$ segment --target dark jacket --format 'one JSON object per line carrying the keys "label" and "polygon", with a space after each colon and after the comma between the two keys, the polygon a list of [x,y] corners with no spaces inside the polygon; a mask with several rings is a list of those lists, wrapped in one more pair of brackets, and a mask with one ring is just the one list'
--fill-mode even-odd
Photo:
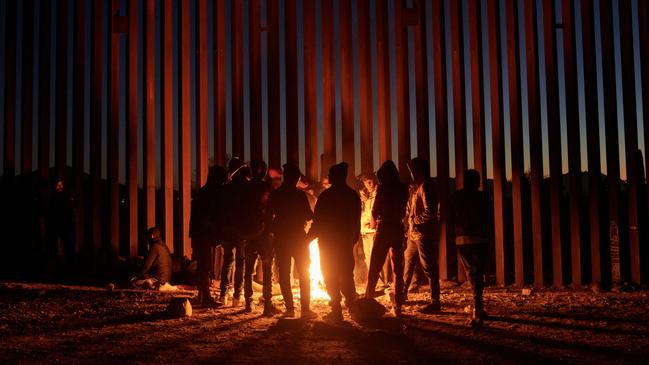
{"label": "dark jacket", "polygon": [[347,244],[352,245],[358,240],[360,233],[361,202],[358,193],[345,184],[333,185],[328,189],[322,192],[315,206],[314,213],[314,225],[312,229],[314,235],[322,240],[320,242]]}
{"label": "dark jacket", "polygon": [[166,283],[171,280],[172,268],[172,259],[169,250],[162,240],[160,240],[150,245],[150,249],[140,274],[140,276],[146,275],[150,277],[154,277],[162,283]]}
{"label": "dark jacket", "polygon": [[392,236],[395,235],[402,239],[403,235],[403,220],[408,200],[408,190],[401,182],[387,184],[381,184],[378,186],[375,200],[372,211],[372,216],[376,223],[377,236],[388,235]]}
{"label": "dark jacket", "polygon": [[222,187],[220,184],[215,186],[205,186],[201,188],[191,202],[191,210],[189,235],[192,239],[192,245],[197,244],[203,244],[208,243],[212,245],[218,245],[222,239],[221,228],[219,224],[219,217],[218,215],[221,203],[220,198]]}
{"label": "dark jacket", "polygon": [[410,186],[410,193],[406,213],[406,217],[408,224],[408,235],[410,239],[414,240],[431,239],[435,238],[438,232],[438,206],[439,202],[438,198],[436,185],[432,179],[428,178],[422,183],[417,185]]}
{"label": "dark jacket", "polygon": [[268,201],[267,213],[270,220],[272,220],[271,227],[271,231],[278,236],[286,236],[305,235],[304,229],[306,222],[312,219],[313,215],[306,195],[307,194],[293,186],[288,186],[284,184],[277,189],[271,192]]}
{"label": "dark jacket", "polygon": [[259,216],[252,184],[245,178],[239,178],[224,185],[221,197],[222,205],[219,210],[219,220],[222,224],[223,239],[226,241],[237,241],[251,238],[258,235],[264,230]]}
{"label": "dark jacket", "polygon": [[491,206],[488,194],[482,191],[461,189],[455,192],[452,197],[451,212],[454,224],[456,240],[457,244],[476,243],[485,243],[490,241],[491,213]]}

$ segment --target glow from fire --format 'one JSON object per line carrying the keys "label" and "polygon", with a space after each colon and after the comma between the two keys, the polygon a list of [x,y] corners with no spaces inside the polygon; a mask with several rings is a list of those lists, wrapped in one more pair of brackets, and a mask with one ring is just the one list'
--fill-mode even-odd
{"label": "glow from fire", "polygon": [[325,289],[324,281],[320,265],[320,259],[319,248],[317,239],[315,239],[309,243],[310,263],[309,271],[310,277],[311,300],[329,300],[330,298]]}

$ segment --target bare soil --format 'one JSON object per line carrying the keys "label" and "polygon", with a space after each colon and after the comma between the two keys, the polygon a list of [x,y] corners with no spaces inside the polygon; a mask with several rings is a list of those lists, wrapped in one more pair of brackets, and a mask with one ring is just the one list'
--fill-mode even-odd
{"label": "bare soil", "polygon": [[[357,324],[345,312],[345,323],[335,324],[321,320],[328,310],[325,300],[316,301],[312,306],[321,318],[308,321],[261,316],[261,307],[255,306],[250,314],[242,314],[239,308],[204,309],[194,305],[192,317],[171,319],[163,314],[166,305],[175,297],[194,297],[195,291],[159,292],[135,290],[108,290],[104,288],[38,284],[0,283],[0,364],[78,363],[99,364],[163,363],[262,364],[460,364],[464,363],[535,364],[563,363],[580,364],[649,364],[649,291],[639,291],[628,293],[594,293],[588,290],[538,291],[523,296],[520,290],[491,288],[486,291],[486,308],[491,317],[482,329],[474,330],[468,326],[471,297],[467,287],[447,286],[442,295],[443,313],[434,315],[419,314],[416,310],[425,303],[427,293],[410,294],[402,319],[389,315],[372,323]],[[273,300],[278,308],[284,308],[280,295]],[[387,305],[387,296],[378,300]]]}

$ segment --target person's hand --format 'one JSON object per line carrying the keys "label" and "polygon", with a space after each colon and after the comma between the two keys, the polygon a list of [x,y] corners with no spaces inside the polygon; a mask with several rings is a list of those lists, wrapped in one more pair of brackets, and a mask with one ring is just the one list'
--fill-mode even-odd
{"label": "person's hand", "polygon": [[373,217],[370,219],[370,223],[369,225],[370,229],[371,229],[375,230],[377,226],[377,222],[378,223]]}

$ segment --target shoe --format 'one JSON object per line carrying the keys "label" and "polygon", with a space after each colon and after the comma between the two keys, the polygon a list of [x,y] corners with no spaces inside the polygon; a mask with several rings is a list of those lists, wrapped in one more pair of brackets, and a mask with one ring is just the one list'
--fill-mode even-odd
{"label": "shoe", "polygon": [[240,304],[240,299],[238,297],[234,297],[232,300],[232,307],[238,307]]}
{"label": "shoe", "polygon": [[471,319],[469,325],[474,328],[480,328],[483,326],[484,322],[482,318],[475,317]]}
{"label": "shoe", "polygon": [[344,321],[342,311],[338,310],[333,310],[326,315],[322,318],[326,321],[334,322],[338,323]]}
{"label": "shoe", "polygon": [[318,315],[310,309],[307,308],[302,310],[300,314],[300,318],[303,319],[308,320],[318,318]]}
{"label": "shoe", "polygon": [[251,303],[250,301],[246,301],[246,302],[243,312],[246,313],[250,313],[252,312]]}
{"label": "shoe", "polygon": [[290,308],[292,309],[286,309],[286,311],[282,314],[282,318],[293,318],[295,317],[295,313],[294,309]]}
{"label": "shoe", "polygon": [[205,308],[217,308],[223,306],[222,302],[216,300],[210,296],[204,296],[201,301],[201,306]]}
{"label": "shoe", "polygon": [[273,316],[278,314],[282,312],[271,303],[264,304],[264,308],[263,315],[266,316]]}
{"label": "shoe", "polygon": [[431,302],[431,303],[425,306],[419,310],[420,313],[429,314],[439,313],[441,310],[441,306],[439,302]]}
{"label": "shoe", "polygon": [[399,318],[402,317],[402,309],[401,305],[395,305],[392,311],[395,318]]}

